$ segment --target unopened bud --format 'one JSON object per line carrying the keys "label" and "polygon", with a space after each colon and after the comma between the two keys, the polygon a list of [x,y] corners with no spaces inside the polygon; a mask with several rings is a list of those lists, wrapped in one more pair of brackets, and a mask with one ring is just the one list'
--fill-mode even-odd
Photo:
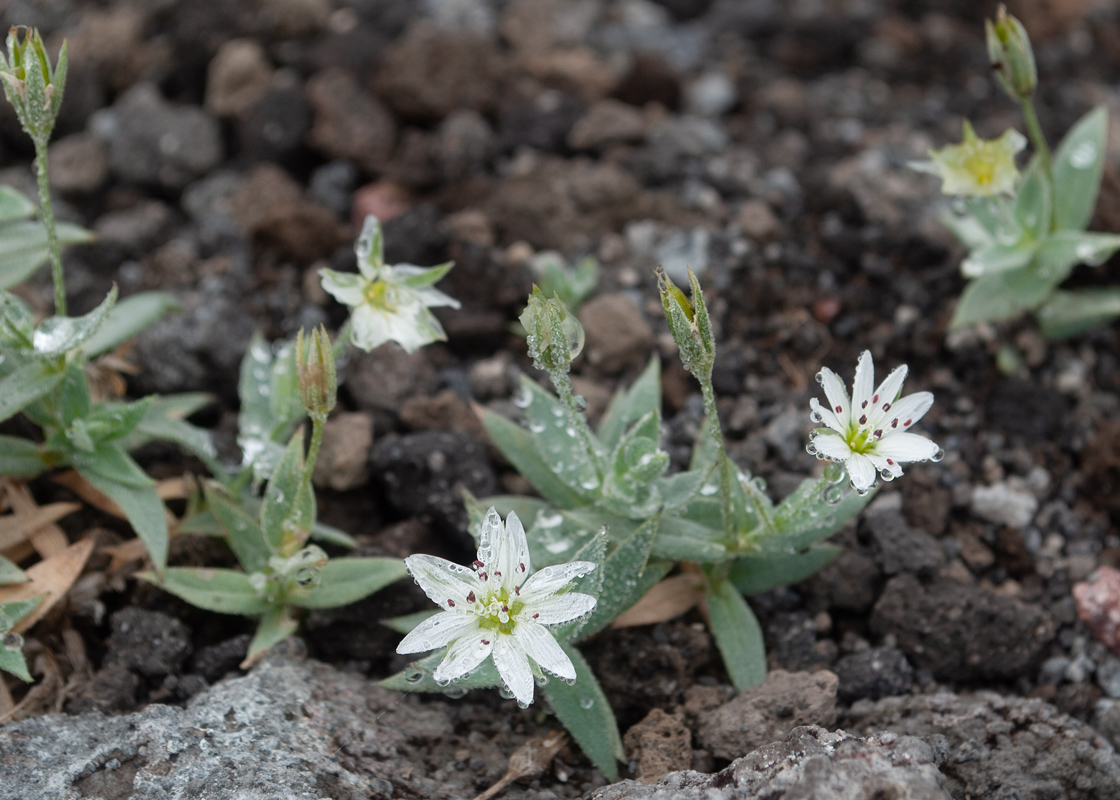
{"label": "unopened bud", "polygon": [[536,367],[551,374],[558,371],[566,373],[570,368],[571,363],[582,351],[585,341],[585,335],[583,327],[558,296],[547,297],[535,284],[526,307],[519,319],[526,332],[529,353]]}
{"label": "unopened bud", "polygon": [[687,370],[700,380],[708,380],[715,358],[715,343],[709,315],[696,276],[690,269],[688,273],[692,297],[691,302],[662,269],[657,272],[659,292],[670,332],[678,346],[682,362]]}
{"label": "unopened bud", "polygon": [[67,72],[67,48],[64,41],[56,64],[52,65],[38,29],[17,26],[10,29],[7,39],[7,55],[0,54],[0,79],[3,83],[5,94],[15,110],[22,126],[37,144],[45,146],[53,129],[63,97]]}
{"label": "unopened bud", "polygon": [[297,375],[301,398],[304,407],[313,418],[325,419],[337,402],[337,381],[336,366],[331,343],[327,335],[325,327],[321,326],[306,340],[302,327],[297,335],[296,350]]}
{"label": "unopened bud", "polygon": [[1018,101],[1027,100],[1032,96],[1037,85],[1037,72],[1035,60],[1028,34],[1020,21],[1007,13],[1005,6],[1000,4],[995,21],[985,20],[987,48],[992,69],[998,83],[1011,98]]}

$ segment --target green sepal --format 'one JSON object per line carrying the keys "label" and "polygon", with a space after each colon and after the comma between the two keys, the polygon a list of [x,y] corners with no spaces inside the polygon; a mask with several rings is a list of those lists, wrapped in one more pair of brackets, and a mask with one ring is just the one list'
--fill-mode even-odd
{"label": "green sepal", "polygon": [[614,714],[604,693],[590,667],[577,649],[569,643],[560,644],[571,660],[576,672],[576,681],[570,685],[564,681],[553,678],[541,689],[554,713],[583,751],[611,782],[618,778],[617,761],[625,758],[621,737]]}
{"label": "green sepal", "polygon": [[248,648],[245,661],[255,662],[258,657],[280,642],[292,635],[298,629],[298,621],[293,617],[289,608],[280,606],[271,606],[261,617]]}
{"label": "green sepal", "polygon": [[799,582],[812,575],[830,563],[842,552],[842,547],[826,544],[819,544],[804,551],[785,555],[752,555],[740,557],[733,562],[728,579],[741,594],[751,595]]}
{"label": "green sepal", "polygon": [[[454,261],[428,268],[415,268],[421,271],[411,274],[401,274],[400,283],[414,289],[422,289],[430,287],[441,280],[454,266]],[[406,268],[410,265],[397,265],[398,268],[402,266]]]}
{"label": "green sepal", "polygon": [[1098,106],[1082,117],[1065,136],[1055,152],[1053,162],[1054,198],[1053,220],[1055,229],[1081,231],[1089,225],[1096,204],[1102,177],[1107,138],[1108,114],[1105,106]]}
{"label": "green sepal", "polygon": [[168,550],[168,529],[164,506],[154,488],[124,484],[103,476],[93,469],[75,465],[82,476],[92,485],[111,499],[121,510],[145,546],[157,570],[163,570],[166,565]]}
{"label": "green sepal", "polygon": [[255,616],[261,615],[274,607],[254,589],[246,573],[228,569],[194,568],[171,567],[164,569],[161,576],[153,572],[140,573],[139,577],[179,597],[194,606],[214,612],[236,615]]}
{"label": "green sepal", "polygon": [[29,580],[28,576],[14,563],[8,559],[0,555],[0,586],[25,583]]}
{"label": "green sepal", "polygon": [[43,599],[42,595],[30,598],[0,603],[0,633],[7,633],[25,617],[37,608]]}
{"label": "green sepal", "polygon": [[761,684],[765,679],[767,667],[764,641],[760,625],[746,601],[730,581],[720,580],[709,586],[706,596],[711,631],[720,650],[724,664],[735,688],[739,691]]}
{"label": "green sepal", "polygon": [[33,678],[30,673],[21,649],[10,649],[0,644],[0,670],[7,672],[28,683],[33,682]]}
{"label": "green sepal", "polygon": [[289,601],[294,605],[309,609],[337,607],[353,603],[376,592],[408,574],[401,559],[367,557],[363,558],[342,558],[331,560],[319,570],[319,582],[302,597],[293,595]]}
{"label": "green sepal", "polygon": [[181,310],[181,306],[176,297],[168,292],[151,291],[132,295],[122,300],[108,311],[99,329],[88,339],[83,349],[87,356],[93,357],[109,351],[131,339],[169,312]]}

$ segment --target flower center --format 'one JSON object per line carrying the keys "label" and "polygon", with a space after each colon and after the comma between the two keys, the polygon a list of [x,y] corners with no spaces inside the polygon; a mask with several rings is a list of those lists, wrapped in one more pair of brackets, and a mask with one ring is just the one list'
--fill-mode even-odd
{"label": "flower center", "polygon": [[986,187],[993,182],[996,165],[996,161],[989,152],[978,152],[967,157],[964,164],[965,168],[979,186]]}
{"label": "flower center", "polygon": [[521,599],[515,595],[511,595],[507,588],[503,588],[497,591],[492,591],[485,597],[480,599],[476,612],[480,619],[479,626],[504,634],[511,634],[516,624],[516,617],[523,606]]}
{"label": "flower center", "polygon": [[364,296],[366,303],[376,308],[386,310],[391,310],[392,299],[389,292],[389,286],[387,282],[383,280],[377,280],[369,284],[364,291]]}

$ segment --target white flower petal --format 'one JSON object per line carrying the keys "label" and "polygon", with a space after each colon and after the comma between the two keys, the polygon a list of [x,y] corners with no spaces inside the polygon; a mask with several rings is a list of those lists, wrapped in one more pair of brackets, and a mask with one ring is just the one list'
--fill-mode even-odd
{"label": "white flower petal", "polygon": [[594,570],[596,566],[593,562],[579,561],[560,565],[549,566],[535,573],[522,585],[520,595],[523,603],[527,604],[536,602],[550,596],[573,580]]}
{"label": "white flower petal", "polygon": [[846,388],[841,378],[825,366],[820,372],[822,379],[822,385],[830,406],[838,421],[841,430],[845,430],[850,425],[851,417],[851,407]]}
{"label": "white flower petal", "polygon": [[524,706],[531,704],[534,694],[534,679],[525,653],[512,635],[499,635],[494,643],[492,654],[494,663],[506,687],[512,692],[519,703]]}
{"label": "white flower petal", "polygon": [[868,428],[875,430],[880,422],[889,412],[899,394],[908,372],[908,367],[904,364],[894,369],[874,392],[871,402],[875,409],[869,415]]}
{"label": "white flower petal", "polygon": [[820,415],[822,421],[826,426],[840,434],[846,433],[846,429],[840,424],[839,419],[834,411],[820,404],[817,398],[810,398],[810,409]]}
{"label": "white flower petal", "polygon": [[478,667],[495,649],[495,638],[500,640],[509,638],[484,629],[477,629],[466,633],[450,644],[443,659],[433,673],[433,678],[438,682],[452,681],[468,674]]}
{"label": "white flower petal", "polygon": [[485,566],[479,569],[486,572],[490,581],[496,581],[511,592],[523,583],[530,568],[529,552],[525,530],[516,513],[511,512],[504,523],[492,506],[488,511],[481,526],[478,559]]}
{"label": "white flower petal", "polygon": [[900,463],[892,458],[886,458],[873,452],[866,454],[881,475],[885,472],[890,475],[889,481],[903,475],[903,470]]}
{"label": "white flower petal", "polygon": [[322,288],[340,302],[351,307],[358,306],[365,302],[365,292],[368,282],[361,275],[354,273],[344,273],[324,268],[319,270]]}
{"label": "white flower petal", "polygon": [[812,443],[820,454],[833,461],[843,461],[849,458],[852,454],[851,449],[847,443],[841,436],[826,434],[821,434],[812,439]]}
{"label": "white flower petal", "polygon": [[533,597],[529,601],[524,603],[518,618],[544,625],[554,625],[566,623],[592,611],[598,602],[590,595],[577,592],[567,592],[567,593]]}
{"label": "white flower petal", "polygon": [[355,345],[364,351],[369,352],[393,338],[390,327],[384,313],[374,309],[367,304],[355,306],[351,314],[352,330],[352,340]]}
{"label": "white flower petal", "polygon": [[921,420],[933,404],[934,398],[933,394],[929,392],[918,392],[902,398],[893,405],[888,415],[883,418],[880,425],[884,432],[884,437],[907,430],[914,424]]}
{"label": "white flower petal", "polygon": [[852,485],[857,491],[867,491],[874,484],[876,476],[876,469],[873,463],[866,455],[858,454],[852,454],[845,463]]}
{"label": "white flower petal", "polygon": [[920,435],[911,433],[898,433],[885,437],[876,443],[873,451],[875,455],[898,462],[907,462],[929,460],[940,450],[939,446],[934,442]]}
{"label": "white flower petal", "polygon": [[394,312],[383,312],[388,332],[388,337],[399,344],[405,351],[411,353],[416,351],[426,344],[441,338],[438,334],[433,331],[426,316],[427,312],[417,305],[413,310]]}
{"label": "white flower petal", "polygon": [[451,611],[442,611],[424,620],[405,636],[397,647],[397,652],[401,654],[427,652],[446,645],[463,634],[466,630],[478,627],[479,619],[476,615],[469,613],[458,613]]}
{"label": "white flower petal", "polygon": [[516,625],[513,630],[512,635],[524,652],[543,669],[566,680],[574,680],[576,676],[575,669],[569,657],[563,650],[549,631],[541,626],[536,624],[523,622]]}
{"label": "white flower petal", "polygon": [[[869,351],[865,350],[860,356],[856,368],[852,391],[852,418],[858,421],[863,416],[868,414],[870,402],[873,395],[874,381],[874,369],[872,357]],[[861,425],[866,423],[860,421]]]}
{"label": "white flower petal", "polygon": [[474,600],[468,600],[468,596],[474,593],[476,597],[482,593],[483,586],[473,571],[468,568],[435,556],[427,555],[412,555],[404,560],[409,572],[430,599],[444,610],[466,610],[473,604]]}
{"label": "white flower petal", "polygon": [[438,290],[431,288],[417,290],[418,297],[424,306],[431,307],[449,307],[457,309],[461,307],[461,303],[457,300],[446,294]]}

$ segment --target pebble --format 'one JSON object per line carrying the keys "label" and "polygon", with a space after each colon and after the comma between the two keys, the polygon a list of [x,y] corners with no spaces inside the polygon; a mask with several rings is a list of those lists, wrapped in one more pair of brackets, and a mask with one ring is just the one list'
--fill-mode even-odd
{"label": "pebble", "polygon": [[1016,528],[1023,528],[1029,525],[1039,507],[1038,499],[1028,490],[1015,487],[1008,481],[1002,481],[990,486],[973,488],[971,500],[971,510],[978,516],[988,521]]}
{"label": "pebble", "polygon": [[309,145],[330,158],[351,160],[371,173],[379,173],[385,169],[392,155],[397,133],[396,123],[387,108],[375,97],[363,89],[347,70],[339,68],[320,71],[308,81],[306,89],[307,97],[314,111],[314,122],[308,137]]}
{"label": "pebble", "polygon": [[323,429],[322,445],[313,476],[314,484],[321,488],[328,487],[336,491],[347,491],[363,486],[369,479],[368,459],[373,440],[374,428],[372,416],[363,412],[339,413],[327,421]]}
{"label": "pebble", "polygon": [[694,228],[688,230],[672,232],[658,244],[654,250],[655,260],[678,286],[688,287],[688,269],[698,276],[702,275],[709,267],[709,250],[711,235],[705,228]]}
{"label": "pebble", "polygon": [[597,296],[583,305],[578,312],[579,319],[585,329],[586,341],[584,356],[588,363],[603,373],[614,374],[624,370],[640,368],[648,358],[653,345],[653,331],[634,301],[628,293],[610,293]]}
{"label": "pebble", "polygon": [[94,137],[85,133],[78,133],[58,140],[49,146],[49,177],[51,186],[60,192],[66,194],[87,194],[95,191],[103,185],[109,174],[109,158],[104,144]]}
{"label": "pebble", "polygon": [[220,117],[236,116],[247,108],[267,91],[272,81],[274,71],[264,50],[259,43],[251,39],[233,39],[221,44],[208,67],[205,94],[205,108]]}
{"label": "pebble", "polygon": [[739,99],[735,85],[725,73],[718,71],[704,73],[685,87],[685,107],[688,112],[703,117],[721,117],[733,107]]}
{"label": "pebble", "polygon": [[599,150],[616,145],[637,142],[644,136],[646,124],[643,114],[633,106],[614,99],[604,99],[593,104],[573,126],[567,137],[568,145],[576,150]]}

